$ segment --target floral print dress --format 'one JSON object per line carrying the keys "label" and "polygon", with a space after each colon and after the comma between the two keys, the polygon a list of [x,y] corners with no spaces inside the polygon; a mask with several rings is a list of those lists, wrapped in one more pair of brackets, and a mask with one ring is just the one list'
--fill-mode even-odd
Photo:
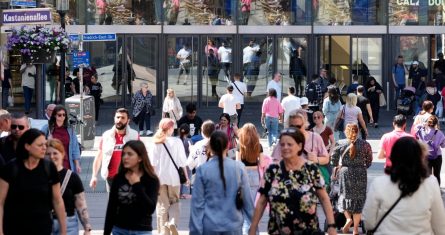
{"label": "floral print dress", "polygon": [[324,188],[325,182],[316,165],[312,163],[306,162],[300,170],[283,173],[284,164],[281,160],[280,165],[272,164],[266,171],[264,175],[264,181],[262,182],[258,191],[265,196],[270,204],[270,212],[268,226],[268,234],[293,234],[297,231],[319,231],[319,226],[318,219],[316,213],[318,198],[315,190]]}

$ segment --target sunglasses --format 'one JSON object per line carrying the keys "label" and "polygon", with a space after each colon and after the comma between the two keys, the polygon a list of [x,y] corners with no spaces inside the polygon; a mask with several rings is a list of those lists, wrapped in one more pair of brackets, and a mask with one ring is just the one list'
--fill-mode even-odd
{"label": "sunglasses", "polygon": [[67,115],[64,113],[60,114],[57,114],[58,117],[65,117]]}
{"label": "sunglasses", "polygon": [[[290,128],[286,128],[289,129],[301,129],[302,127],[302,125],[290,125]],[[294,133],[292,132],[287,132],[290,133]],[[284,131],[287,129],[283,130]]]}
{"label": "sunglasses", "polygon": [[18,128],[20,130],[24,130],[25,126],[23,125],[18,125],[12,124],[11,127],[12,130],[14,130]]}
{"label": "sunglasses", "polygon": [[313,119],[321,119],[323,117],[321,116],[313,116]]}

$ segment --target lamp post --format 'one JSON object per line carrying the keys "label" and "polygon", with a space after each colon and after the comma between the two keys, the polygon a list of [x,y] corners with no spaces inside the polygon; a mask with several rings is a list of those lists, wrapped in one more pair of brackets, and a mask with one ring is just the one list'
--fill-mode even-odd
{"label": "lamp post", "polygon": [[[60,84],[59,96],[60,100],[60,104],[64,105],[65,103],[65,79],[66,67],[65,58],[66,50],[65,48],[61,48],[61,57],[59,66],[60,68],[59,79],[61,86]],[[65,30],[65,17],[66,13],[69,9],[69,0],[57,0],[57,5],[56,3],[57,10],[60,16],[61,26],[64,32]]]}

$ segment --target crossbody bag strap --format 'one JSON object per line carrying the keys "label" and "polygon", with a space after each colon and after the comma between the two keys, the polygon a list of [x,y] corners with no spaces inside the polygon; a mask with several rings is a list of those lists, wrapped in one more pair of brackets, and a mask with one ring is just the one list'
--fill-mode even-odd
{"label": "crossbody bag strap", "polygon": [[383,216],[379,221],[373,230],[370,231],[375,232],[386,217],[393,209],[400,201],[402,198],[402,196],[403,198],[402,193],[397,200],[390,208]]}
{"label": "crossbody bag strap", "polygon": [[244,93],[240,91],[240,90],[236,84],[237,83],[233,82],[231,83],[234,84],[236,88],[240,93],[240,94],[244,96]]}
{"label": "crossbody bag strap", "polygon": [[166,145],[164,144],[166,143],[162,143],[166,150],[168,154],[176,169],[179,170],[179,169],[172,157],[172,156],[169,151]]}
{"label": "crossbody bag strap", "polygon": [[61,195],[63,195],[67,185],[69,181],[70,177],[72,173],[72,171],[68,169],[63,181],[62,185],[61,186]]}

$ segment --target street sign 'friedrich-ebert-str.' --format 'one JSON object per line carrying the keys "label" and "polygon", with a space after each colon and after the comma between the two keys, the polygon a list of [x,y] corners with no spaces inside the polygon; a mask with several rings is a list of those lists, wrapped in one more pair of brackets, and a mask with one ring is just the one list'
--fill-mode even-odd
{"label": "street sign 'friedrich-ebert-str.'", "polygon": [[84,34],[82,35],[82,39],[84,42],[101,41],[116,41],[116,34],[114,33],[110,33],[96,34],[90,33],[92,34]]}
{"label": "street sign 'friedrich-ebert-str.'", "polygon": [[23,9],[3,10],[2,13],[2,23],[3,25],[20,24],[52,24],[51,9],[47,8],[36,8],[34,9]]}

